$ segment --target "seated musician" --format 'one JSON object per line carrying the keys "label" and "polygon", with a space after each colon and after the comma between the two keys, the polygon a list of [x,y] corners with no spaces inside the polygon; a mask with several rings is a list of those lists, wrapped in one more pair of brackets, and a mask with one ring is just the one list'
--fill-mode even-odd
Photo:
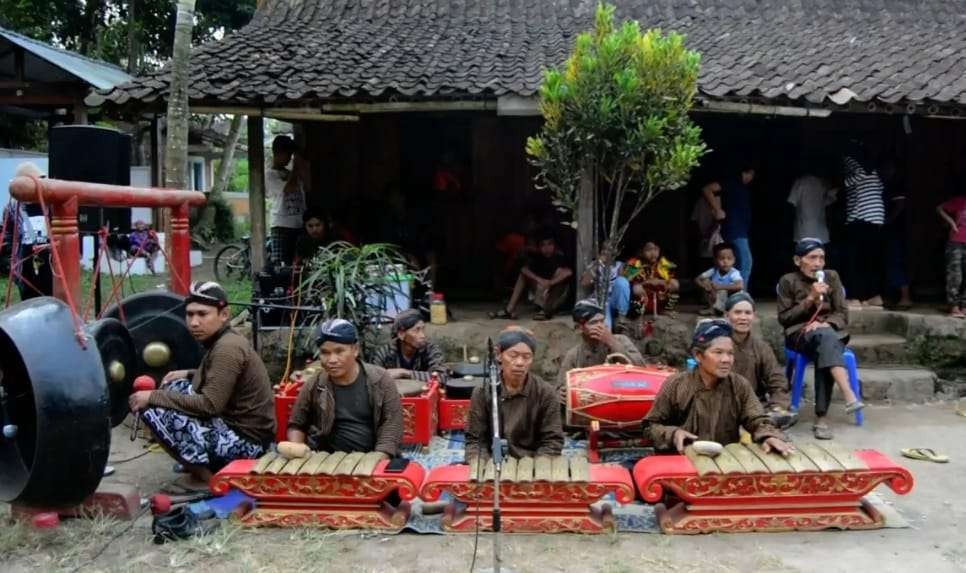
{"label": "seated musician", "polygon": [[186,298],[186,321],[192,336],[204,346],[206,352],[198,369],[171,371],[163,379],[159,390],[134,392],[128,400],[132,412],[140,412],[145,424],[167,452],[181,463],[193,479],[178,483],[186,489],[204,489],[212,474],[231,461],[242,458],[255,458],[263,455],[274,438],[275,420],[271,383],[265,365],[246,338],[230,328],[230,316],[226,292],[217,282],[193,282]]}
{"label": "seated musician", "polygon": [[734,343],[734,371],[751,383],[759,400],[774,424],[783,429],[792,425],[797,421],[797,413],[790,412],[789,382],[770,345],[752,331],[755,318],[755,302],[747,292],[741,291],[730,295],[725,302],[725,316],[733,329],[732,336]]}
{"label": "seated musician", "polygon": [[411,309],[399,313],[392,324],[392,340],[386,345],[378,349],[372,357],[372,363],[386,369],[393,379],[408,379],[428,381],[433,373],[437,374],[441,383],[445,382],[447,370],[442,351],[439,347],[427,339],[424,322],[420,311]]}
{"label": "seated musician", "polygon": [[308,444],[311,449],[332,452],[381,452],[387,457],[393,457],[398,453],[403,433],[402,406],[396,384],[384,368],[361,362],[357,328],[346,320],[332,319],[323,323],[315,334],[320,350],[320,360],[324,371],[314,380],[306,381],[299,393],[288,422],[287,437],[289,441]]}
{"label": "seated musician", "polygon": [[727,321],[717,319],[700,322],[695,330],[691,346],[692,355],[699,365],[695,370],[674,375],[664,383],[644,421],[644,428],[658,450],[675,450],[682,454],[688,442],[699,440],[711,440],[722,444],[737,443],[740,439],[739,428],[745,428],[751,435],[754,442],[760,443],[765,451],[776,451],[786,456],[792,447],[781,439],[781,433],[764,413],[751,385],[744,377],[733,372],[734,360],[734,343],[731,337],[732,329]]}
{"label": "seated musician", "polygon": [[[500,333],[497,343],[497,356],[502,384],[499,392],[501,436],[508,444],[508,455],[513,457],[552,456],[560,455],[563,444],[562,420],[554,388],[530,372],[537,344],[531,331],[517,327],[509,327]],[[474,389],[471,399],[469,421],[466,431],[465,453],[467,462],[474,459],[489,459],[491,455],[492,419],[492,402],[489,385]]]}
{"label": "seated musician", "polygon": [[566,386],[566,375],[569,370],[604,364],[610,354],[620,354],[629,359],[631,364],[644,365],[644,358],[631,339],[624,335],[611,333],[605,323],[604,309],[591,299],[577,301],[571,313],[576,328],[580,330],[581,342],[567,352],[561,363],[557,381],[558,391]]}
{"label": "seated musician", "polygon": [[[805,238],[797,243],[793,260],[798,270],[781,277],[778,287],[778,321],[785,328],[786,346],[815,360],[815,421],[813,432],[816,439],[832,439],[833,435],[826,421],[834,381],[846,399],[845,413],[852,413],[866,406],[851,391],[843,354],[847,340],[848,310],[841,280],[835,271],[826,271],[824,245],[819,239]],[[817,271],[823,271],[823,280],[818,280]]]}

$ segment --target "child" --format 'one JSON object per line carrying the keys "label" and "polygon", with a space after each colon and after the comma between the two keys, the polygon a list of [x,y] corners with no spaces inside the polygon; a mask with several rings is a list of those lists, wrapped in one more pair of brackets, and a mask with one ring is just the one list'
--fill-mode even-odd
{"label": "child", "polygon": [[947,299],[950,306],[950,316],[957,318],[966,318],[966,258],[966,187],[962,187],[956,196],[937,207],[937,211],[941,218],[948,224],[950,231],[949,237],[945,252],[946,262],[946,277]]}
{"label": "child", "polygon": [[709,307],[699,312],[703,315],[712,315],[723,316],[727,299],[732,293],[744,290],[744,284],[740,273],[734,266],[736,258],[734,245],[727,243],[720,243],[714,247],[713,252],[715,267],[710,268],[695,279],[695,283],[705,290]]}
{"label": "child", "polygon": [[640,308],[641,314],[673,312],[678,296],[679,285],[674,272],[676,265],[661,255],[661,248],[655,241],[649,240],[644,243],[638,253],[638,257],[630,258],[623,268],[623,275],[631,283],[633,296]]}
{"label": "child", "polygon": [[154,263],[155,253],[160,249],[157,241],[152,237],[149,226],[142,220],[137,220],[134,224],[134,228],[128,236],[129,242],[129,256],[134,257],[140,256],[145,258],[147,267],[151,274],[155,274]]}

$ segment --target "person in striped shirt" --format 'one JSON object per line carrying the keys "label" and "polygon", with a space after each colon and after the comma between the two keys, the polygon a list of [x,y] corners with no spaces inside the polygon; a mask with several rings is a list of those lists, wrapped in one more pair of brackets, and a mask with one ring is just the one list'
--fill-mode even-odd
{"label": "person in striped shirt", "polygon": [[419,310],[411,309],[401,312],[392,324],[392,340],[374,353],[371,363],[386,369],[393,379],[410,379],[422,381],[428,381],[435,372],[441,383],[445,383],[447,371],[441,349],[427,339],[424,320]]}
{"label": "person in striped shirt", "polygon": [[850,306],[882,307],[881,286],[884,273],[884,259],[883,254],[885,216],[884,185],[876,169],[864,164],[852,156],[846,156],[844,160],[845,174],[844,182],[846,193],[846,266],[845,283]]}

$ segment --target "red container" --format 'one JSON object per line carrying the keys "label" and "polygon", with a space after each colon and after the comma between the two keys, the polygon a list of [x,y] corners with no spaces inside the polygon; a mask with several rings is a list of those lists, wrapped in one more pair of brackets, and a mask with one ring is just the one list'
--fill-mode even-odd
{"label": "red container", "polygon": [[468,422],[470,405],[471,401],[468,399],[449,399],[444,396],[440,398],[439,407],[439,431],[464,431]]}
{"label": "red container", "polygon": [[428,445],[436,433],[438,425],[438,412],[440,397],[440,390],[438,382],[434,379],[428,383],[426,390],[418,396],[406,397],[401,398],[403,413],[403,445],[415,444]]}

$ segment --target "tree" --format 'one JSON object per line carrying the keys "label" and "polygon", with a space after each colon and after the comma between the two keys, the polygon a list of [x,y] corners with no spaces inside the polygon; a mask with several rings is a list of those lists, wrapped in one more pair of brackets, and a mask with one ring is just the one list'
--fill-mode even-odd
{"label": "tree", "polygon": [[246,116],[235,113],[232,118],[216,173],[214,182],[208,195],[208,199],[196,227],[203,240],[224,239],[218,235],[215,222],[217,205],[223,201],[223,193],[228,190],[234,170],[234,153],[241,135],[243,123]]}
{"label": "tree", "polygon": [[[188,189],[187,161],[189,124],[190,116],[188,96],[189,64],[195,0],[177,0],[177,21],[175,29],[173,55],[170,65],[172,70],[167,108],[166,124],[167,128],[164,156],[165,164],[165,187],[175,189]],[[171,224],[168,210],[162,210],[162,226],[166,235],[166,251],[170,252]]]}
{"label": "tree", "polygon": [[[705,151],[698,127],[688,117],[697,88],[700,54],[685,48],[683,36],[654,29],[642,33],[637,21],[627,21],[615,28],[614,6],[598,4],[593,31],[579,34],[573,51],[561,69],[547,70],[540,92],[540,110],[545,122],[539,134],[527,140],[527,152],[538,169],[537,185],[547,190],[560,210],[589,213],[577,227],[578,236],[592,240],[577,243],[591,246],[600,240],[602,270],[609,269],[629,227],[651,201],[664,191],[681,188]],[[599,303],[607,300],[610,286],[607,272],[599,272],[595,293]],[[596,252],[581,252],[581,265],[597,256]],[[580,192],[582,181],[590,194]]]}

